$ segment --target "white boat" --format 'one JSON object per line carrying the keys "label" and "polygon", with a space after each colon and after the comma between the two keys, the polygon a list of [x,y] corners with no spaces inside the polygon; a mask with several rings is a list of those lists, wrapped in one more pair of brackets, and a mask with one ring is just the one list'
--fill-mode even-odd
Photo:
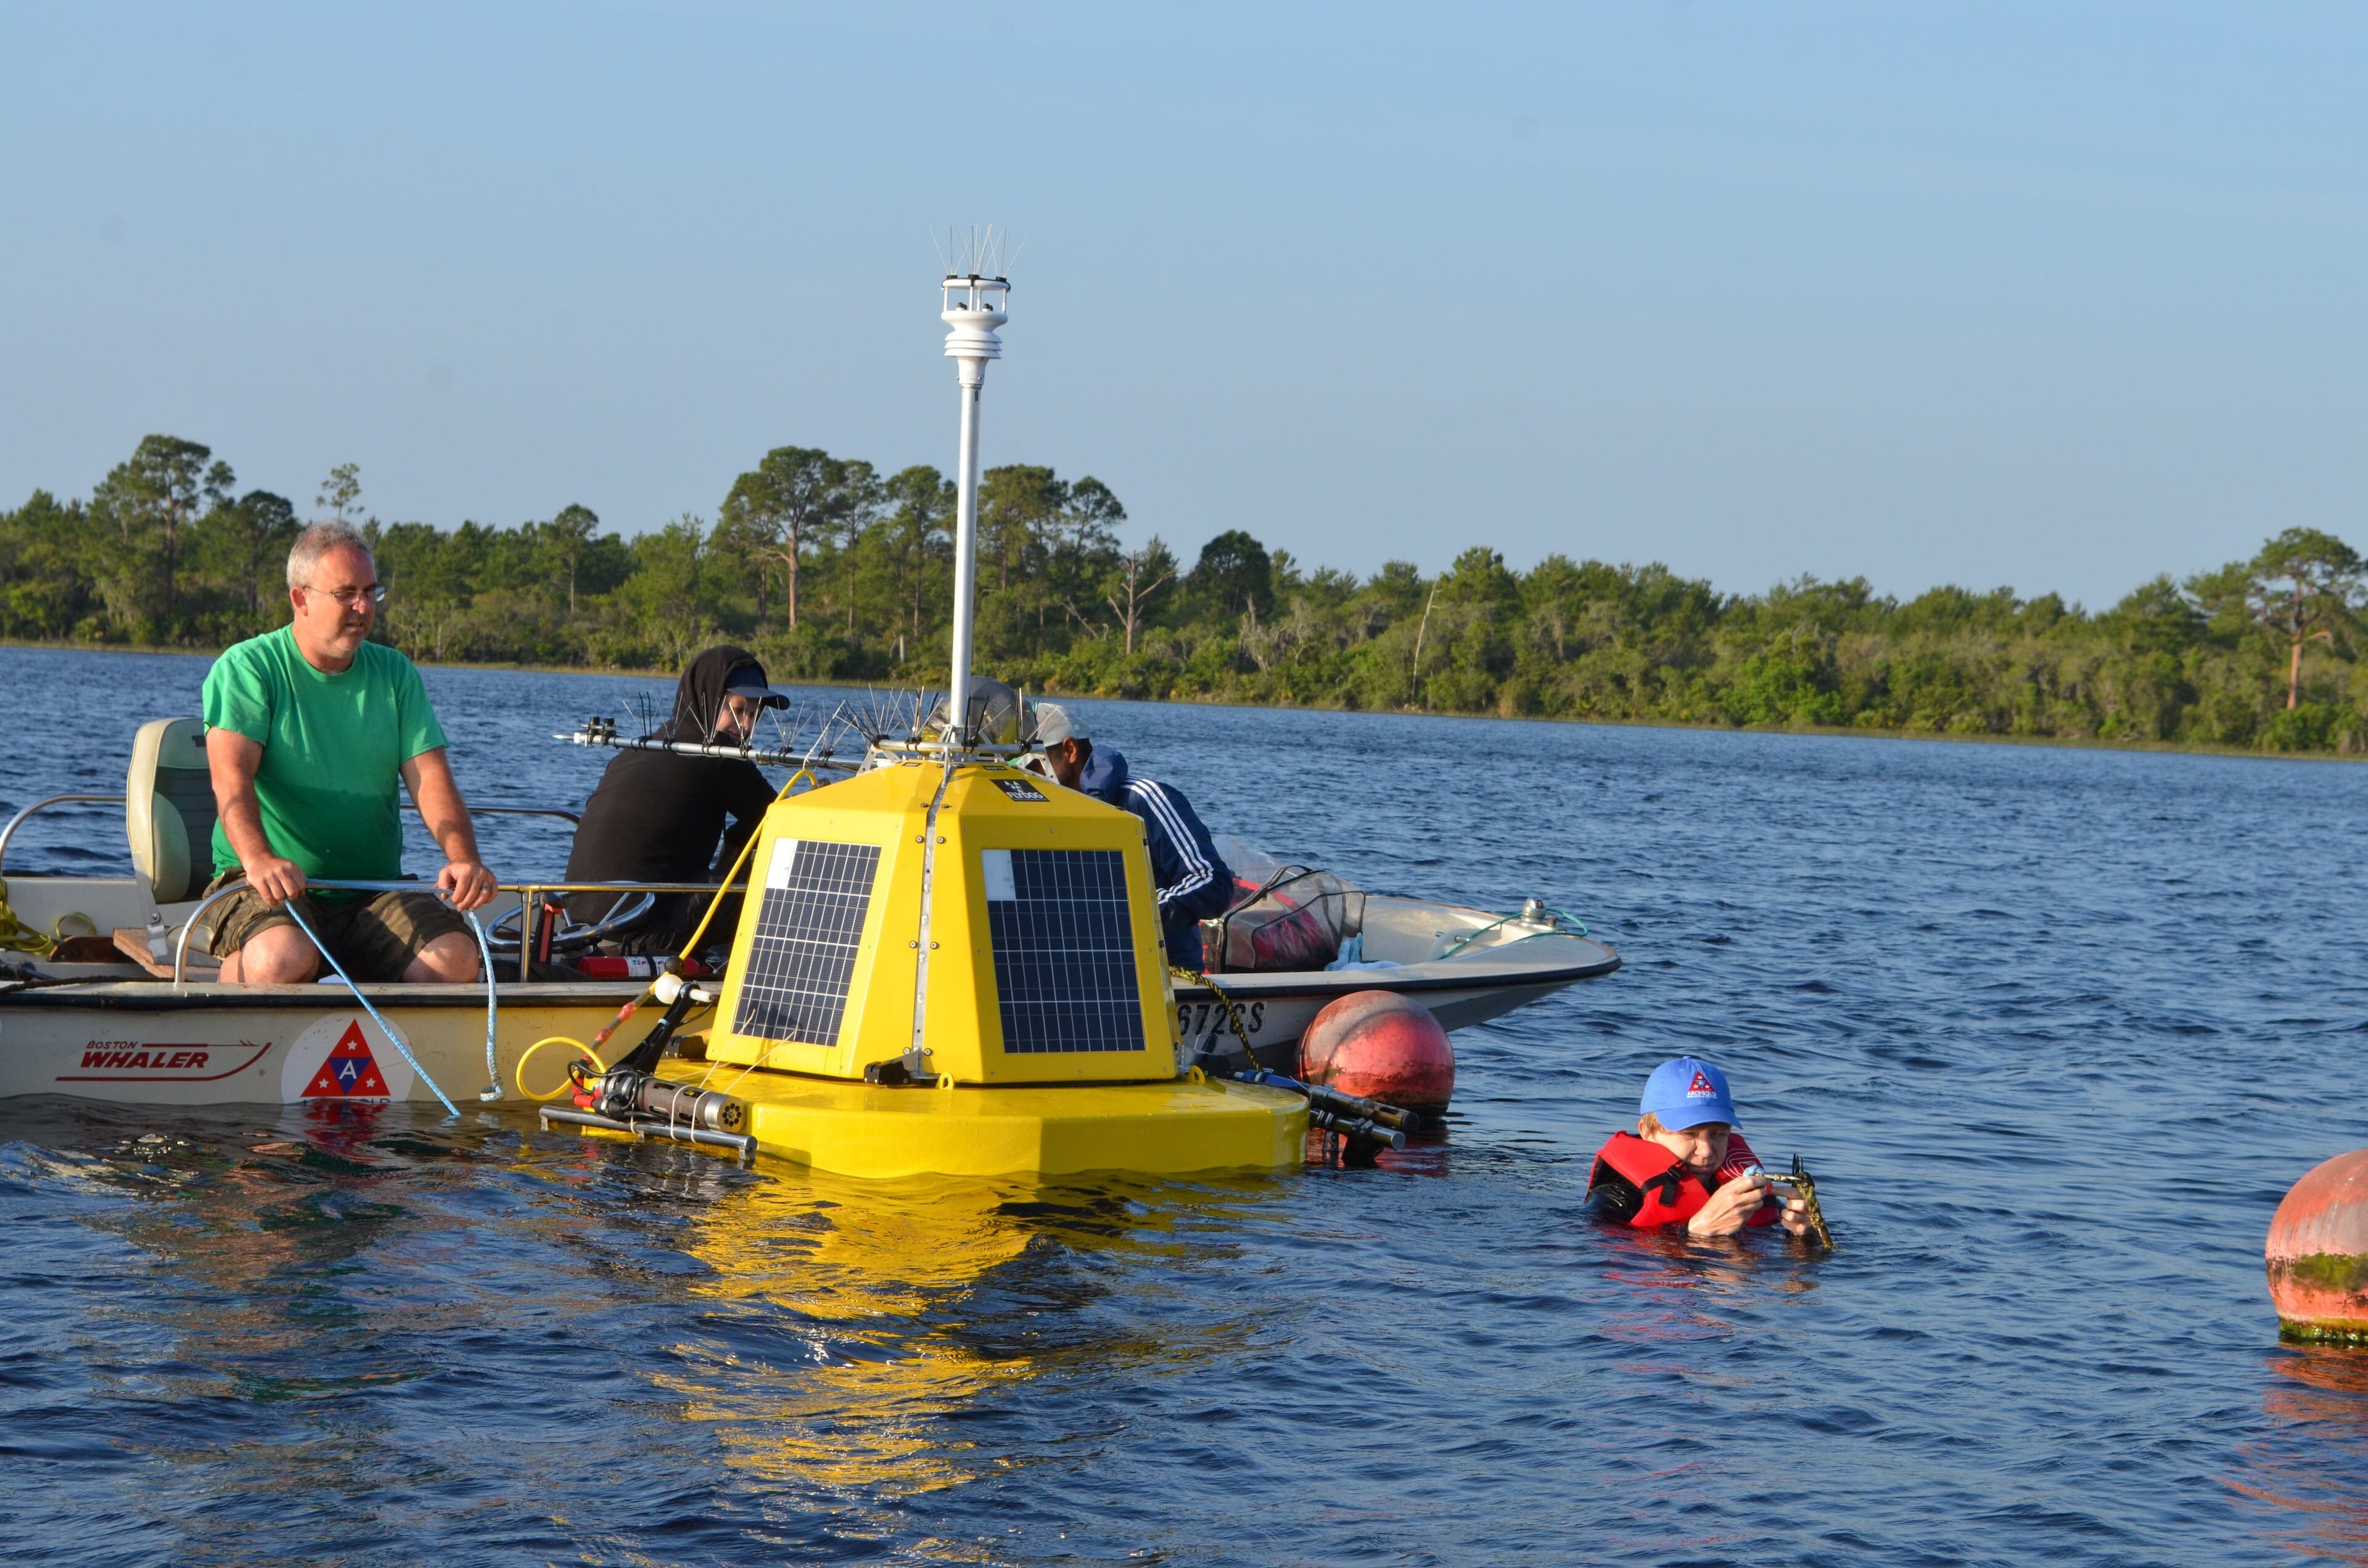
{"label": "white boat", "polygon": [[[154,721],[139,731],[123,798],[131,874],[109,878],[8,875],[8,841],[37,811],[116,798],[61,795],[26,806],[0,833],[0,872],[15,920],[47,934],[78,915],[104,937],[163,929],[169,966],[134,939],[132,953],[26,960],[0,985],[0,1096],[63,1096],[122,1103],[178,1106],[438,1099],[528,1104],[525,1091],[556,1091],[569,1050],[541,1051],[520,1083],[520,1060],[548,1038],[586,1042],[645,992],[642,980],[495,980],[491,1009],[485,985],[373,984],[364,988],[377,1017],[341,983],[268,986],[224,985],[188,963],[187,932],[208,873],[213,804],[196,721]],[[1423,1003],[1450,1031],[1483,1021],[1620,967],[1613,949],[1534,904],[1514,916],[1411,898],[1372,895],[1363,905],[1362,955],[1393,967],[1223,975],[1173,988],[1179,1062],[1242,1035],[1263,1065],[1292,1072],[1300,1038],[1321,1007],[1351,992],[1387,989]],[[559,881],[507,884],[489,916],[514,911],[572,885]],[[655,1010],[621,1027],[604,1056],[611,1062],[645,1031]],[[682,1048],[695,1054],[700,1038],[694,1021]]]}
{"label": "white boat", "polygon": [[1224,974],[1199,985],[1178,980],[1175,989],[1181,1054],[1220,1050],[1235,1036],[1235,1019],[1261,1066],[1295,1075],[1299,1041],[1318,1012],[1342,996],[1372,989],[1394,992],[1422,1003],[1449,1032],[1486,1021],[1583,981],[1601,978],[1616,971],[1621,961],[1610,946],[1569,926],[1549,911],[1508,917],[1464,906],[1397,896],[1365,896],[1360,943],[1365,959],[1394,967]]}

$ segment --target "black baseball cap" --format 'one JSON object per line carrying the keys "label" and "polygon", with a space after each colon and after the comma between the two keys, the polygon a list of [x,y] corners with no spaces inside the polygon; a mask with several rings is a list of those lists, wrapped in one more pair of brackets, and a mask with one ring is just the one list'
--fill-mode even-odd
{"label": "black baseball cap", "polygon": [[785,709],[790,705],[789,696],[768,686],[762,666],[752,663],[738,666],[728,675],[723,689],[726,696],[742,698],[757,703],[762,708]]}

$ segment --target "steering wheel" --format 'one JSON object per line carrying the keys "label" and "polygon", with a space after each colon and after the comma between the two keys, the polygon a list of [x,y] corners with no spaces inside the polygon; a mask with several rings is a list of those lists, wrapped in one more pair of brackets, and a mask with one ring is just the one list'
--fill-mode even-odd
{"label": "steering wheel", "polygon": [[[621,893],[604,916],[593,923],[578,924],[562,908],[551,931],[550,951],[554,954],[577,952],[600,941],[631,930],[646,920],[657,904],[658,893],[628,892]],[[505,915],[486,930],[488,947],[496,953],[516,954],[519,946],[523,909],[522,905]]]}

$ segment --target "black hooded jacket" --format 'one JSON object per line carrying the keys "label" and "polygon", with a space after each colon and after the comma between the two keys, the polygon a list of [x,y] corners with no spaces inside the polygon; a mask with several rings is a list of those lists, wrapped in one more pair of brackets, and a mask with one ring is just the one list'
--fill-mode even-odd
{"label": "black hooded jacket", "polygon": [[[774,792],[754,763],[630,750],[613,757],[587,802],[567,863],[566,881],[636,881],[695,882],[719,881],[770,805]],[[694,658],[678,681],[672,718],[654,733],[661,739],[701,743],[712,741],[729,676],[758,662],[744,649],[727,645],[708,649]],[[616,901],[613,893],[577,893],[566,898],[567,908],[579,922],[599,919]],[[663,900],[655,919],[642,929],[659,936],[691,898]]]}

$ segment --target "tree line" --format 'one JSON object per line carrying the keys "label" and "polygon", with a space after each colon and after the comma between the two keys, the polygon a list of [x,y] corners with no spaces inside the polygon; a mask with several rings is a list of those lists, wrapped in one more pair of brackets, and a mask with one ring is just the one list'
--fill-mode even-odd
{"label": "tree line", "polygon": [[[1398,710],[2142,741],[2347,755],[2368,748],[2368,571],[2345,541],[2320,529],[2289,528],[2247,559],[2184,580],[2158,575],[2100,613],[2044,595],[1939,587],[1905,601],[1875,593],[1864,580],[1799,579],[1755,595],[1729,595],[1667,569],[1552,554],[1523,572],[1475,544],[1436,576],[1396,560],[1371,574],[1305,564],[1234,528],[1207,540],[1189,565],[1157,535],[1127,544],[1125,507],[1101,481],[1019,463],[987,471],[981,490],[977,642],[980,669],[1037,691]],[[419,660],[669,670],[719,638],[745,642],[779,678],[941,685],[950,639],[954,485],[926,464],[882,475],[866,461],[782,446],[731,482],[712,518],[688,514],[628,539],[578,504],[511,526],[386,521],[363,514],[358,471],[333,469],[309,515],[355,520],[374,541],[388,596],[379,635]],[[202,443],[151,435],[81,501],[38,492],[0,519],[0,638],[210,649],[285,623],[284,562],[301,511],[287,496],[248,488]]]}

